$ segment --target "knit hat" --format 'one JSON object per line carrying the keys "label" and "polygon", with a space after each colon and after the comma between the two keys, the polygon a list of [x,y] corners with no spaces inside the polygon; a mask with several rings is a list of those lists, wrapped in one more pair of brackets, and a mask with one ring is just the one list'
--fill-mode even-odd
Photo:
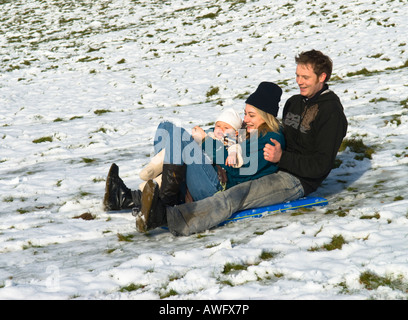
{"label": "knit hat", "polygon": [[282,93],[282,89],[277,85],[271,82],[262,82],[258,87],[255,92],[250,95],[246,101],[246,103],[251,105],[255,107],[276,117],[278,113],[279,108],[279,104]]}
{"label": "knit hat", "polygon": [[222,121],[229,124],[230,125],[236,130],[240,129],[242,125],[242,120],[238,113],[234,110],[235,109],[230,108],[228,109],[227,109],[220,114],[216,120],[217,121]]}

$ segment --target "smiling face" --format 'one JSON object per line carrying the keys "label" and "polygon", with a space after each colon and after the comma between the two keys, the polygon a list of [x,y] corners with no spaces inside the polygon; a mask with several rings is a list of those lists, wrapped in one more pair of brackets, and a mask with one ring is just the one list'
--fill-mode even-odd
{"label": "smiling face", "polygon": [[221,121],[217,121],[215,124],[214,130],[214,134],[217,138],[221,139],[222,138],[226,135],[234,136],[235,134],[235,129],[229,124],[225,122]]}
{"label": "smiling face", "polygon": [[254,130],[259,128],[259,126],[266,122],[264,120],[261,116],[257,111],[257,109],[251,105],[247,104],[246,103],[245,112],[244,121],[246,125],[247,132],[250,132]]}
{"label": "smiling face", "polygon": [[323,73],[318,77],[314,71],[312,65],[308,64],[298,64],[296,71],[296,81],[300,89],[300,94],[308,98],[312,98],[315,94],[323,88],[324,82],[326,77],[326,73]]}

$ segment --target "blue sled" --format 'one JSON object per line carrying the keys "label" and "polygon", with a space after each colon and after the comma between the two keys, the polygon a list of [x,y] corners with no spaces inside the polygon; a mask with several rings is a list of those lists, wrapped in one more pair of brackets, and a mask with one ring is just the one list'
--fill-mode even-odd
{"label": "blue sled", "polygon": [[318,197],[306,197],[296,200],[292,201],[253,209],[249,209],[237,212],[233,214],[230,218],[218,225],[222,226],[228,223],[244,219],[251,218],[259,218],[265,215],[286,212],[286,211],[315,206],[324,206],[328,204],[328,200],[324,198]]}

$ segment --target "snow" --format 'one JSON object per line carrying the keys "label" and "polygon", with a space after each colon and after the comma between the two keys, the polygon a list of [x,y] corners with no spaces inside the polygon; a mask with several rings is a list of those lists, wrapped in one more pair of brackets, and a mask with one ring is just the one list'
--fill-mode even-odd
{"label": "snow", "polygon": [[[0,142],[0,299],[408,299],[408,213],[407,208],[408,142],[408,55],[405,23],[408,10],[405,2],[396,0],[310,1],[283,2],[266,0],[246,1],[166,1],[122,0],[62,1],[17,0],[1,2],[0,7]],[[188,237],[174,237],[163,229],[140,235],[135,229],[135,219],[128,211],[110,214],[101,210],[106,175],[112,162],[119,164],[121,178],[134,189],[142,182],[137,175],[153,153],[152,138],[159,121],[170,120],[189,129],[195,125],[208,126],[219,112],[229,107],[242,111],[245,96],[264,80],[278,82],[284,90],[281,104],[298,91],[295,80],[295,54],[313,48],[321,50],[334,60],[334,72],[330,87],[341,97],[349,122],[348,138],[362,139],[364,144],[373,148],[372,159],[355,159],[356,154],[349,147],[338,155],[341,163],[315,193],[329,199],[329,205],[293,215],[289,212],[231,224]],[[365,271],[393,281],[394,285],[365,286],[360,277]],[[339,234],[346,240],[341,248],[329,251],[320,248]],[[224,271],[226,264],[242,265],[242,270]],[[95,216],[93,220],[73,219],[86,212]],[[211,88],[219,88],[218,95],[206,96]],[[260,258],[263,252],[273,253],[272,257]]]}

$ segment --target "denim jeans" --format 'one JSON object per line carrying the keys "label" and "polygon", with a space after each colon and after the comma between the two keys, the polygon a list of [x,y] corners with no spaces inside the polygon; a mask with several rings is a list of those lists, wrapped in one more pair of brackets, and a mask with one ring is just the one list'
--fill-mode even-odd
{"label": "denim jeans", "polygon": [[213,166],[210,158],[194,140],[192,136],[183,128],[176,126],[170,122],[161,122],[157,128],[154,140],[154,149],[156,154],[165,148],[164,163],[177,164],[186,164],[186,185],[194,201],[197,201],[211,196],[222,189],[221,185],[218,178],[217,172]]}
{"label": "denim jeans", "polygon": [[255,208],[298,199],[304,195],[304,190],[299,180],[291,174],[281,171],[277,171],[279,172],[264,176],[258,179],[245,182],[232,187],[225,191],[216,193],[211,197],[199,201],[166,208],[168,227],[170,231],[175,235],[182,235],[186,236],[195,233],[201,232],[216,226],[227,219],[234,213],[246,209]]}

